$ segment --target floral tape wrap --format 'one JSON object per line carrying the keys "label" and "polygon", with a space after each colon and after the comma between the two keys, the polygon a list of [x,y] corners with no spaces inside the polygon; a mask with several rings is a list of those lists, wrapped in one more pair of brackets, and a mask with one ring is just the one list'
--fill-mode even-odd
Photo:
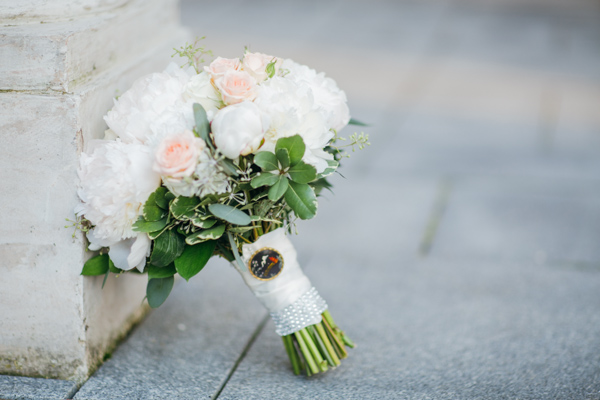
{"label": "floral tape wrap", "polygon": [[[268,309],[275,324],[277,334],[284,336],[321,321],[321,313],[327,309],[327,305],[302,271],[297,261],[297,256],[293,245],[286,236],[283,228],[261,236],[255,243],[242,245],[242,259],[245,268],[237,268],[247,285],[252,291],[258,300]],[[276,250],[283,256],[283,268],[281,273],[273,279],[266,281],[255,278],[248,270],[248,263],[253,254],[264,248],[271,248]]]}

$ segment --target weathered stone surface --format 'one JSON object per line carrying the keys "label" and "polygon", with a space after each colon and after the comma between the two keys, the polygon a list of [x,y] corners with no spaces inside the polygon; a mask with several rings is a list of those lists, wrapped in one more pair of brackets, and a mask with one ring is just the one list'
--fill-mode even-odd
{"label": "weathered stone surface", "polygon": [[0,375],[0,399],[5,400],[63,400],[72,397],[78,386],[73,382],[59,380],[9,376],[4,376]]}
{"label": "weathered stone surface", "polygon": [[118,3],[103,12],[88,12],[84,15],[62,21],[47,23],[37,20],[4,23],[0,28],[3,44],[0,48],[0,90],[16,90],[20,91],[43,90],[51,90],[61,92],[71,92],[102,73],[126,64],[137,64],[141,55],[171,43],[178,32],[177,0],[159,1],[141,1],[137,0],[128,2],[120,7]]}
{"label": "weathered stone surface", "polygon": [[[186,42],[186,32],[177,25],[177,7],[174,1],[145,3],[134,1],[108,11],[95,9],[84,17],[45,24],[27,22],[25,17],[16,21],[14,26],[0,28],[5,46],[0,46],[0,77],[10,90],[0,94],[0,124],[3,128],[3,144],[0,148],[0,168],[2,175],[0,226],[0,252],[2,276],[0,289],[0,372],[83,381],[93,371],[104,355],[144,313],[142,303],[147,279],[137,276],[110,277],[102,291],[102,278],[85,278],[78,275],[87,257],[83,235],[64,228],[66,218],[74,219],[73,210],[78,201],[76,194],[76,171],[79,154],[91,139],[102,137],[106,126],[101,117],[111,108],[116,92],[128,89],[133,81],[146,73],[162,70],[170,60],[172,48]],[[35,65],[54,70],[54,81]],[[58,47],[36,46],[46,39]],[[40,82],[18,82],[20,76]],[[91,75],[86,72],[97,61],[96,69]],[[58,55],[63,58],[57,63],[49,59]],[[154,27],[159,20],[161,28]]]}

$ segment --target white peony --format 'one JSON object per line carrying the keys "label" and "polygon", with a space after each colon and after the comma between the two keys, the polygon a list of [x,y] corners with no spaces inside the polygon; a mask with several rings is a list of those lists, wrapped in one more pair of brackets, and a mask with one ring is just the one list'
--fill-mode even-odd
{"label": "white peony", "polygon": [[288,71],[286,78],[290,79],[295,82],[303,82],[309,85],[313,93],[315,104],[322,112],[327,122],[328,127],[338,131],[347,125],[350,119],[349,109],[347,105],[347,98],[345,92],[339,88],[334,80],[328,77],[323,73],[318,73],[314,70],[304,65],[299,64],[289,59],[285,59],[282,64],[282,68]]}
{"label": "white peony", "polygon": [[115,100],[113,108],[104,118],[110,129],[125,143],[155,143],[158,136],[164,134],[166,130],[164,126],[170,124],[174,120],[189,129],[193,129],[193,109],[182,99],[185,86],[189,80],[189,75],[172,62],[163,73],[155,73],[147,75],[135,81],[131,88]]}
{"label": "white peony", "polygon": [[327,168],[327,160],[332,158],[331,154],[323,151],[334,135],[330,130],[323,114],[315,104],[313,94],[309,85],[303,81],[295,82],[285,77],[274,77],[261,84],[259,94],[255,102],[262,111],[270,117],[271,123],[265,135],[265,142],[261,148],[262,151],[274,151],[275,145],[279,138],[292,136],[298,133],[303,139],[307,149],[302,160],[312,165],[320,172]]}
{"label": "white peony", "polygon": [[212,123],[212,131],[217,149],[228,158],[232,159],[236,159],[241,155],[246,155],[256,151],[260,147],[266,131],[269,125],[269,121],[265,114],[261,111],[257,105],[251,102],[246,101],[223,108],[216,115]]}
{"label": "white peony", "polygon": [[224,105],[222,101],[219,93],[212,84],[210,75],[206,72],[201,72],[200,74],[192,76],[184,88],[183,99],[186,101],[194,103],[199,103],[204,108],[208,115],[211,115]]}
{"label": "white peony", "polygon": [[134,232],[132,227],[142,213],[143,205],[151,193],[160,186],[160,176],[153,169],[153,155],[148,147],[135,143],[126,143],[118,141],[97,141],[91,154],[82,153],[78,173],[80,181],[78,193],[82,203],[76,207],[75,211],[78,216],[83,216],[95,226],[87,235],[90,242],[90,249],[96,250],[102,247],[110,246],[109,255],[116,267],[125,270],[137,268],[142,272],[150,246],[150,240],[145,233]]}

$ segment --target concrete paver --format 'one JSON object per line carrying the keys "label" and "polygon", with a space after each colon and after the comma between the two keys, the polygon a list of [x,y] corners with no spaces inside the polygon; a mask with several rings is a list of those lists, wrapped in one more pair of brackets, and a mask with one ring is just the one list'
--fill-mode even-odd
{"label": "concrete paver", "polygon": [[76,395],[75,399],[191,399],[215,397],[222,399],[541,399],[600,399],[600,315],[596,310],[600,300],[600,254],[596,244],[600,235],[600,118],[596,108],[600,101],[600,7],[591,1],[414,1],[204,2],[182,1],[182,19],[218,56],[239,57],[244,44],[257,51],[293,58],[335,78],[348,95],[353,116],[367,122],[373,145],[346,162],[342,172],[348,179],[335,178],[335,195],[324,196],[316,220],[298,224],[300,235],[293,239],[307,274],[327,301],[334,318],[359,345],[338,369],[313,378],[293,377],[283,346],[269,321],[262,327],[265,313],[233,270],[215,259],[190,283],[180,282],[165,305],[151,314]]}

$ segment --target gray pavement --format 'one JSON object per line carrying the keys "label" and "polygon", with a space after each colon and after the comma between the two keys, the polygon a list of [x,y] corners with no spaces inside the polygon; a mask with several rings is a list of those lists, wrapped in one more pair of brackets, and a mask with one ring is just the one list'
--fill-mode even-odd
{"label": "gray pavement", "polygon": [[[180,281],[168,301],[150,315],[79,390],[74,399],[455,399],[600,399],[600,23],[600,3],[583,0],[404,1],[204,2],[187,0],[182,2],[182,20],[195,34],[208,36],[206,43],[218,56],[235,57],[249,44],[253,50],[292,58],[329,74],[347,93],[354,118],[370,122],[371,148],[353,155],[334,182],[336,191],[321,200],[317,218],[299,225],[300,235],[292,237],[308,276],[326,299],[334,318],[358,344],[338,369],[310,378],[293,376],[283,347],[264,311],[229,265],[214,259],[191,283]],[[18,378],[0,377],[0,398],[65,398],[70,388],[69,383],[38,380],[37,392],[8,391]]]}

